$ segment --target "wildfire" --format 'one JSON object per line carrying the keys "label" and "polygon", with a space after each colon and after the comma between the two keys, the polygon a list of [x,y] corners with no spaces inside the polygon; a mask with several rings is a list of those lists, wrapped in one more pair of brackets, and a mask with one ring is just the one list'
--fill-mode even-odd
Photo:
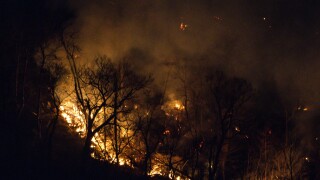
{"label": "wildfire", "polygon": [[[61,112],[61,116],[65,119],[69,126],[71,128],[76,132],[78,133],[81,138],[85,138],[86,129],[86,125],[84,115],[78,108],[75,104],[70,101],[67,101],[61,105],[60,108]],[[94,159],[102,159],[97,157],[104,157],[105,160],[107,160],[112,163],[116,162],[116,157],[114,152],[113,151],[112,144],[111,140],[105,139],[104,139],[102,135],[98,133],[96,133],[93,138],[91,148],[95,150],[91,155]],[[120,157],[119,158],[119,165],[127,165],[131,166],[130,161],[127,159]],[[109,152],[107,156],[105,152]],[[121,134],[121,136],[126,136],[123,134]]]}
{"label": "wildfire", "polygon": [[177,118],[177,114],[180,114],[180,111],[182,111],[186,108],[185,107],[181,102],[182,101],[177,100],[173,100],[171,101],[170,101],[166,103],[161,107],[162,109],[163,110],[164,110],[166,115],[169,116],[175,117],[176,120]]}
{"label": "wildfire", "polygon": [[178,100],[173,101],[171,102],[171,106],[173,109],[182,110],[185,108],[182,103]]}
{"label": "wildfire", "polygon": [[79,134],[82,139],[83,137],[84,139],[86,130],[85,121],[83,117],[83,113],[78,109],[76,105],[69,101],[66,102],[60,106],[61,113],[62,111],[61,115],[66,121],[70,127],[75,129],[75,131]]}
{"label": "wildfire", "polygon": [[[75,102],[74,104],[70,98],[69,101],[65,101],[59,108],[61,111],[61,115],[65,120],[71,129],[78,133],[81,138],[85,138],[86,132],[86,122],[83,113],[79,109]],[[115,152],[113,147],[114,145],[111,138],[112,137],[106,138],[104,133],[97,132],[92,139],[91,149],[95,150],[91,153],[92,158],[99,159],[97,160],[107,161],[111,163],[115,163],[117,161]],[[180,175],[173,175],[172,173],[168,172],[166,167],[160,159],[166,159],[166,155],[158,154],[157,160],[153,160],[152,168],[149,174],[151,176],[159,175],[163,176],[167,176],[171,179],[183,179],[187,179],[189,178],[184,178]],[[181,102],[176,100],[169,103],[169,108],[179,111],[185,109]],[[121,166],[126,165],[134,168],[132,164],[130,159],[125,156],[119,156],[119,165]],[[131,136],[135,133],[129,130],[126,130],[122,128],[119,134],[121,138]],[[170,134],[170,130],[166,130],[163,132],[166,136]],[[134,105],[134,109],[138,109],[138,105]]]}
{"label": "wildfire", "polygon": [[159,175],[164,176],[165,174],[163,171],[163,169],[164,167],[157,165],[159,164],[154,164],[152,167],[152,169],[148,175],[152,177],[156,175]]}
{"label": "wildfire", "polygon": [[175,108],[179,110],[185,109],[183,108],[185,107],[181,104],[177,102],[174,104],[174,106]]}

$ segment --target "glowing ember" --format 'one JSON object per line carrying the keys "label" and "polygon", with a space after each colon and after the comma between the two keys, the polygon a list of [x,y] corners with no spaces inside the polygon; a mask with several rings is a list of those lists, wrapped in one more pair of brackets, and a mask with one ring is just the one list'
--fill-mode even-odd
{"label": "glowing ember", "polygon": [[310,158],[309,160],[309,157],[305,157],[305,160],[309,162]]}
{"label": "glowing ember", "polygon": [[165,135],[170,135],[170,130],[166,130],[162,133]]}
{"label": "glowing ember", "polygon": [[180,25],[180,27],[179,27],[181,31],[185,31],[187,29],[188,25],[183,22],[181,22]]}

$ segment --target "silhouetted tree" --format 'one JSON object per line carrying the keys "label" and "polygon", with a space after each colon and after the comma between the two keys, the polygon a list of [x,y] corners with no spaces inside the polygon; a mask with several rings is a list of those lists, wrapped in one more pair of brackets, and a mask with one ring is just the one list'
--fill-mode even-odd
{"label": "silhouetted tree", "polygon": [[235,122],[240,119],[239,114],[242,109],[244,105],[249,99],[251,95],[252,89],[251,85],[245,80],[237,78],[231,78],[227,77],[224,73],[217,71],[213,74],[209,74],[207,77],[208,89],[208,108],[210,108],[212,115],[209,123],[211,128],[210,130],[211,134],[207,140],[208,146],[208,169],[209,179],[217,179],[217,171],[219,166],[219,162],[221,157],[221,152],[224,145],[227,139],[230,135],[230,132],[233,131]]}
{"label": "silhouetted tree", "polygon": [[162,142],[164,129],[164,120],[165,116],[163,110],[161,110],[161,102],[164,96],[160,93],[154,93],[149,90],[144,91],[141,95],[145,97],[137,108],[134,112],[137,119],[136,123],[137,133],[138,137],[142,143],[142,147],[138,150],[140,155],[141,153],[143,158],[142,169],[145,175],[149,174],[152,168],[153,155],[157,152],[160,142]]}
{"label": "silhouetted tree", "polygon": [[[86,136],[83,151],[83,156],[84,160],[90,157],[90,147],[92,139],[96,133],[97,133],[113,121],[114,131],[114,137],[116,160],[118,164],[119,162],[118,154],[119,156],[118,141],[118,134],[117,130],[118,126],[118,116],[121,112],[126,101],[127,101],[134,97],[135,93],[145,87],[149,83],[149,78],[135,73],[133,69],[131,69],[130,65],[124,62],[121,62],[116,65],[109,59],[105,57],[97,57],[95,60],[95,64],[91,67],[87,67],[77,68],[76,59],[79,55],[80,49],[75,42],[74,34],[70,34],[69,36],[62,35],[61,41],[67,56],[72,74],[76,99],[81,111],[84,115],[86,122]],[[106,117],[101,117],[100,113],[104,107],[111,109],[110,114],[103,114],[108,116]]]}

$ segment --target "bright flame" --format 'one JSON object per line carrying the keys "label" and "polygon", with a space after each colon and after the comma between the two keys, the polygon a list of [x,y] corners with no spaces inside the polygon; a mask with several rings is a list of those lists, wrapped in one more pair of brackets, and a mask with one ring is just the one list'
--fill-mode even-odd
{"label": "bright flame", "polygon": [[183,106],[180,104],[179,103],[175,103],[175,108],[178,109],[183,109]]}
{"label": "bright flame", "polygon": [[163,176],[166,174],[163,172],[163,168],[165,168],[157,164],[155,164],[152,166],[152,170],[150,171],[148,175],[152,177],[156,175],[159,175]]}
{"label": "bright flame", "polygon": [[67,102],[61,105],[60,108],[62,117],[64,118],[71,128],[74,128],[76,132],[80,135],[80,137],[84,138],[85,136],[86,129],[85,122],[83,115],[83,113],[78,109],[76,105],[69,101],[67,101]]}
{"label": "bright flame", "polygon": [[[59,107],[61,111],[61,115],[65,120],[68,124],[71,129],[78,133],[81,138],[85,138],[86,132],[86,121],[83,113],[79,109],[76,104],[70,100],[63,103]],[[97,132],[92,139],[92,143],[90,147],[95,150],[91,154],[92,158],[104,161],[105,160],[111,163],[116,163],[116,155],[113,148],[113,143],[111,137],[107,138],[105,136],[102,132]],[[159,175],[164,176],[168,176],[173,177],[172,172],[168,174],[166,167],[163,163],[163,161],[157,161],[153,160],[152,168],[149,174],[150,176]],[[169,103],[169,108],[177,110],[182,110],[185,108],[180,101],[176,100]],[[132,130],[128,130],[124,128],[120,128],[120,132],[119,134],[120,138],[122,138],[135,135]],[[120,156],[119,157],[119,165],[121,166],[125,165],[129,166],[133,168],[133,166],[129,158]],[[183,179],[189,179],[175,174],[174,178],[178,180]],[[158,154],[158,159],[167,159],[165,155],[160,154],[156,153]],[[170,134],[170,130],[165,130],[164,132],[165,136]],[[138,109],[138,105],[134,105],[134,109]]]}
{"label": "bright flame", "polygon": [[176,100],[172,102],[174,108],[178,110],[183,110],[185,108],[180,101]]}
{"label": "bright flame", "polygon": [[171,101],[170,101],[166,103],[161,107],[162,109],[163,110],[164,110],[166,115],[168,116],[172,116],[176,118],[176,119],[178,118],[177,115],[181,113],[178,111],[181,111],[185,109],[185,106],[180,102],[182,101],[177,100],[173,100]]}

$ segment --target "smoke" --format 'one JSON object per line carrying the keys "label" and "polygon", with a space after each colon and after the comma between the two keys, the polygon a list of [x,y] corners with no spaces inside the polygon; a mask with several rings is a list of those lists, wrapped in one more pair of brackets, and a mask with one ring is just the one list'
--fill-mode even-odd
{"label": "smoke", "polygon": [[[218,66],[228,69],[232,69],[237,64],[237,70],[246,68],[246,64],[252,64],[244,60],[244,54],[250,54],[249,52],[243,53],[235,59],[231,56],[237,56],[237,47],[241,46],[241,27],[236,31],[229,25],[240,26],[242,22],[236,22],[235,18],[243,12],[239,11],[237,13],[235,7],[207,1],[180,1],[158,0],[154,1],[142,0],[100,1],[97,0],[88,2],[84,1],[70,1],[77,14],[74,26],[80,33],[80,45],[83,49],[82,58],[85,62],[90,62],[93,57],[97,55],[106,55],[115,60],[128,56],[141,70],[154,73],[155,79],[163,83],[167,77],[167,73],[172,71],[165,65],[174,64],[189,59],[188,64],[198,64],[198,60],[205,57],[207,61],[202,61],[204,67],[209,66]],[[227,15],[224,10],[235,12],[235,15]],[[181,24],[185,26],[185,30],[180,28]]]}
{"label": "smoke", "polygon": [[186,63],[191,71],[193,66],[214,67],[222,69],[228,73],[248,79],[257,89],[263,82],[270,81],[275,82],[277,90],[283,99],[291,103],[300,100],[304,102],[311,103],[320,101],[320,89],[319,82],[320,72],[318,68],[320,64],[318,51],[316,47],[319,45],[319,30],[318,11],[313,2],[293,2],[288,0],[263,2],[208,0],[118,0],[102,1],[96,0],[88,1],[70,0],[71,6],[75,9],[77,16],[74,26],[80,33],[80,45],[83,49],[82,60],[89,62],[97,55],[106,55],[115,60],[127,57],[136,65],[139,70],[147,72],[152,72],[157,82],[164,85],[171,68],[165,64]]}
{"label": "smoke", "polygon": [[[176,54],[197,53],[205,50],[215,38],[215,32],[210,30],[212,26],[207,26],[202,23],[199,24],[205,28],[201,28],[195,23],[199,23],[194,19],[207,19],[211,17],[206,17],[205,13],[201,12],[201,8],[190,9],[170,1],[146,1],[140,0],[130,1],[96,1],[83,5],[77,9],[79,16],[76,24],[83,36],[82,42],[86,51],[91,54],[96,53],[106,53],[113,58],[117,58],[127,53],[130,49],[135,48],[148,52],[156,57],[163,58],[169,58]],[[179,27],[181,22],[188,24],[186,31],[182,33]],[[194,17],[196,13],[198,17]]]}
{"label": "smoke", "polygon": [[[285,93],[288,87],[304,98],[314,99],[319,89],[313,79],[319,75],[316,68],[319,64],[316,60],[319,56],[305,46],[311,46],[303,34],[297,34],[296,30],[291,28],[291,18],[287,26],[283,27],[279,25],[277,12],[270,4],[250,3],[243,1],[234,2],[228,1],[212,1],[204,0],[200,1],[138,0],[103,1],[96,0],[94,1],[69,1],[78,15],[74,25],[80,33],[80,44],[83,50],[83,60],[88,61],[98,54],[104,54],[114,59],[120,59],[126,56],[137,57],[131,59],[144,70],[151,72],[160,72],[163,77],[162,67],[165,62],[175,62],[193,58],[193,63],[198,64],[197,60],[207,58],[201,62],[204,66],[218,66],[232,74],[246,78],[255,83],[265,78],[274,79],[281,90]],[[181,22],[186,26],[185,30],[180,29]]]}

